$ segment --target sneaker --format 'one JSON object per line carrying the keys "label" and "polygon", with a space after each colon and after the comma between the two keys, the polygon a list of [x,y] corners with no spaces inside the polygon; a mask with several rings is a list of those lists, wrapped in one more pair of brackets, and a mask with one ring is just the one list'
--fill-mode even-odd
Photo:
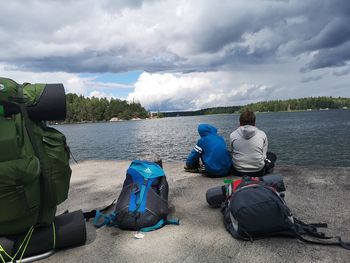
{"label": "sneaker", "polygon": [[189,168],[185,166],[184,168],[185,172],[196,173],[200,173],[199,169],[197,168]]}

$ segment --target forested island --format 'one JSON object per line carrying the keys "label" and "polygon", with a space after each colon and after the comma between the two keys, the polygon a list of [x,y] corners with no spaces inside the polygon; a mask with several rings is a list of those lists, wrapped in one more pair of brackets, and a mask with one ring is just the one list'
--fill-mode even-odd
{"label": "forested island", "polygon": [[339,97],[335,98],[331,97],[310,97],[306,98],[283,100],[277,100],[261,102],[254,103],[244,106],[244,108],[249,108],[254,111],[266,112],[289,111],[312,110],[338,109],[346,108],[350,108],[350,98],[345,98]]}
{"label": "forested island", "polygon": [[67,94],[67,113],[65,123],[92,122],[98,122],[109,121],[113,118],[117,120],[143,119],[149,117],[149,112],[142,107],[140,103],[130,102],[124,101],[126,100],[114,99],[98,98],[94,97],[90,98],[75,94]]}
{"label": "forested island", "polygon": [[238,111],[243,107],[241,106],[229,106],[227,107],[217,107],[209,108],[193,111],[186,111],[166,112],[160,112],[155,114],[156,116],[163,117],[167,117],[186,116],[207,115],[214,114],[229,114],[234,113]]}
{"label": "forested island", "polygon": [[91,98],[75,94],[67,94],[67,115],[65,123],[94,122],[100,122],[114,120],[120,120],[143,119],[151,117],[156,118],[167,117],[205,115],[214,114],[227,114],[238,113],[244,109],[248,108],[256,112],[268,112],[289,111],[333,109],[350,109],[350,98],[317,97],[283,100],[276,100],[253,103],[241,106],[215,107],[192,111],[161,112],[151,113],[144,108],[139,102],[128,102],[124,100],[117,99],[97,98],[93,97]]}
{"label": "forested island", "polygon": [[268,112],[291,111],[314,110],[337,109],[350,109],[350,98],[344,98],[340,97],[336,98],[330,97],[311,97],[307,98],[294,99],[282,100],[276,100],[253,103],[241,106],[218,107],[199,110],[195,111],[175,112],[164,112],[158,113],[160,117],[188,116],[198,115],[217,114],[227,114],[238,113],[243,110],[247,108],[253,111],[258,112]]}

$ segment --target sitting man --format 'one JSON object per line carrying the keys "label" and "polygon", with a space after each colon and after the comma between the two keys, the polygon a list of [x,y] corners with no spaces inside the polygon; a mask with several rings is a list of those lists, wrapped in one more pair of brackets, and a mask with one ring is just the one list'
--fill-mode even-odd
{"label": "sitting man", "polygon": [[267,152],[268,148],[268,141],[265,132],[255,127],[256,118],[254,113],[248,109],[241,113],[239,120],[240,122],[240,127],[230,134],[230,141],[231,151],[234,169],[233,170],[233,174],[239,176],[247,175],[252,176],[262,176],[268,173],[272,173],[275,161],[277,160],[276,155],[270,152]]}
{"label": "sitting man", "polygon": [[229,175],[232,168],[232,162],[230,154],[226,147],[225,141],[222,137],[217,134],[217,130],[215,127],[208,124],[200,124],[198,127],[198,132],[201,138],[198,141],[194,148],[189,155],[186,162],[185,170],[189,172],[201,172],[205,175],[209,177],[221,177]]}

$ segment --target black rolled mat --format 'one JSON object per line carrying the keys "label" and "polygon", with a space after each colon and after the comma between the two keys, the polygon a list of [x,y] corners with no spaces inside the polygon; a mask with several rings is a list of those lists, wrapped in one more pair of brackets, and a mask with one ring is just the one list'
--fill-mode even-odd
{"label": "black rolled mat", "polygon": [[45,88],[37,104],[33,106],[29,106],[25,108],[27,108],[30,119],[38,121],[45,120],[49,121],[52,120],[64,120],[66,117],[66,99],[64,87],[62,84],[46,84]]}
{"label": "black rolled mat", "polygon": [[[36,256],[51,251],[73,247],[85,244],[86,240],[86,229],[84,217],[82,211],[80,210],[74,212],[62,214],[56,217],[53,225],[39,226],[35,227],[23,257],[24,258]],[[14,236],[0,237],[0,244],[7,253],[12,256],[19,250],[27,233],[22,233],[24,234]],[[23,250],[21,250],[15,258],[19,259]],[[6,260],[10,260],[2,253],[1,254]]]}
{"label": "black rolled mat", "polygon": [[[30,119],[36,121],[45,121],[64,120],[66,117],[66,99],[64,87],[62,84],[46,84],[43,92],[35,105],[27,106],[26,107]],[[12,115],[21,112],[18,106],[11,103],[3,103],[5,111],[5,117],[8,117]]]}
{"label": "black rolled mat", "polygon": [[86,227],[83,212],[80,210],[71,213],[65,214],[60,215],[55,218],[56,234],[56,249],[62,249],[81,245],[86,243]]}
{"label": "black rolled mat", "polygon": [[208,189],[206,193],[206,199],[208,203],[211,207],[216,207],[216,208],[220,207],[223,202],[225,201],[226,195],[226,190],[225,185],[221,186],[218,186]]}

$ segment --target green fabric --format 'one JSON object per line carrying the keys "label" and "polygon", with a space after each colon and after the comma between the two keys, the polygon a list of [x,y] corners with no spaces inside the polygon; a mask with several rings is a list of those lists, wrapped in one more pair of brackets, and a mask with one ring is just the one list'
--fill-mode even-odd
{"label": "green fabric", "polygon": [[45,84],[35,84],[25,83],[21,85],[10,79],[6,78],[0,78],[0,83],[1,87],[3,87],[0,91],[0,101],[10,101],[19,103],[23,103],[27,106],[35,105],[39,100],[45,88]]}
{"label": "green fabric", "polygon": [[233,179],[224,179],[224,183],[226,184],[230,184],[235,180]]}
{"label": "green fabric", "polygon": [[23,86],[23,95],[27,100],[26,105],[34,105],[39,101],[40,97],[42,94],[45,87],[45,84],[33,84],[25,83],[21,86]]}
{"label": "green fabric", "polygon": [[1,104],[0,106],[0,117],[3,117],[4,115],[4,108]]}
{"label": "green fabric", "polygon": [[[69,164],[69,149],[67,145],[65,136],[54,128],[48,127],[41,122],[34,122],[25,117],[21,114],[17,114],[9,118],[0,117],[0,232],[0,236],[16,234],[26,231],[33,225],[42,224],[51,224],[54,219],[57,205],[64,201],[68,194],[71,171]],[[26,94],[23,92],[24,96],[30,97],[40,93],[40,86],[31,86]],[[18,94],[22,94],[22,86],[16,86],[16,90],[13,94],[17,94],[18,101],[22,101]],[[5,86],[8,90],[13,89],[14,85],[12,82],[5,79],[9,85]],[[34,141],[33,145],[28,132],[30,128]],[[0,79],[0,84],[5,83],[4,79]],[[30,101],[37,101],[33,97]]]}
{"label": "green fabric", "polygon": [[[17,128],[18,128],[14,119],[7,119],[0,117],[0,145],[1,149],[6,149],[6,151],[0,151],[0,162],[16,159],[21,157],[21,148],[18,147],[19,141],[22,136],[17,137]],[[21,130],[18,131],[21,132]],[[0,165],[1,167],[1,162]]]}
{"label": "green fabric", "polygon": [[6,78],[0,78],[1,89],[0,92],[0,101],[8,101],[8,97],[15,97],[17,94],[17,88],[18,84],[14,81],[10,79]]}

